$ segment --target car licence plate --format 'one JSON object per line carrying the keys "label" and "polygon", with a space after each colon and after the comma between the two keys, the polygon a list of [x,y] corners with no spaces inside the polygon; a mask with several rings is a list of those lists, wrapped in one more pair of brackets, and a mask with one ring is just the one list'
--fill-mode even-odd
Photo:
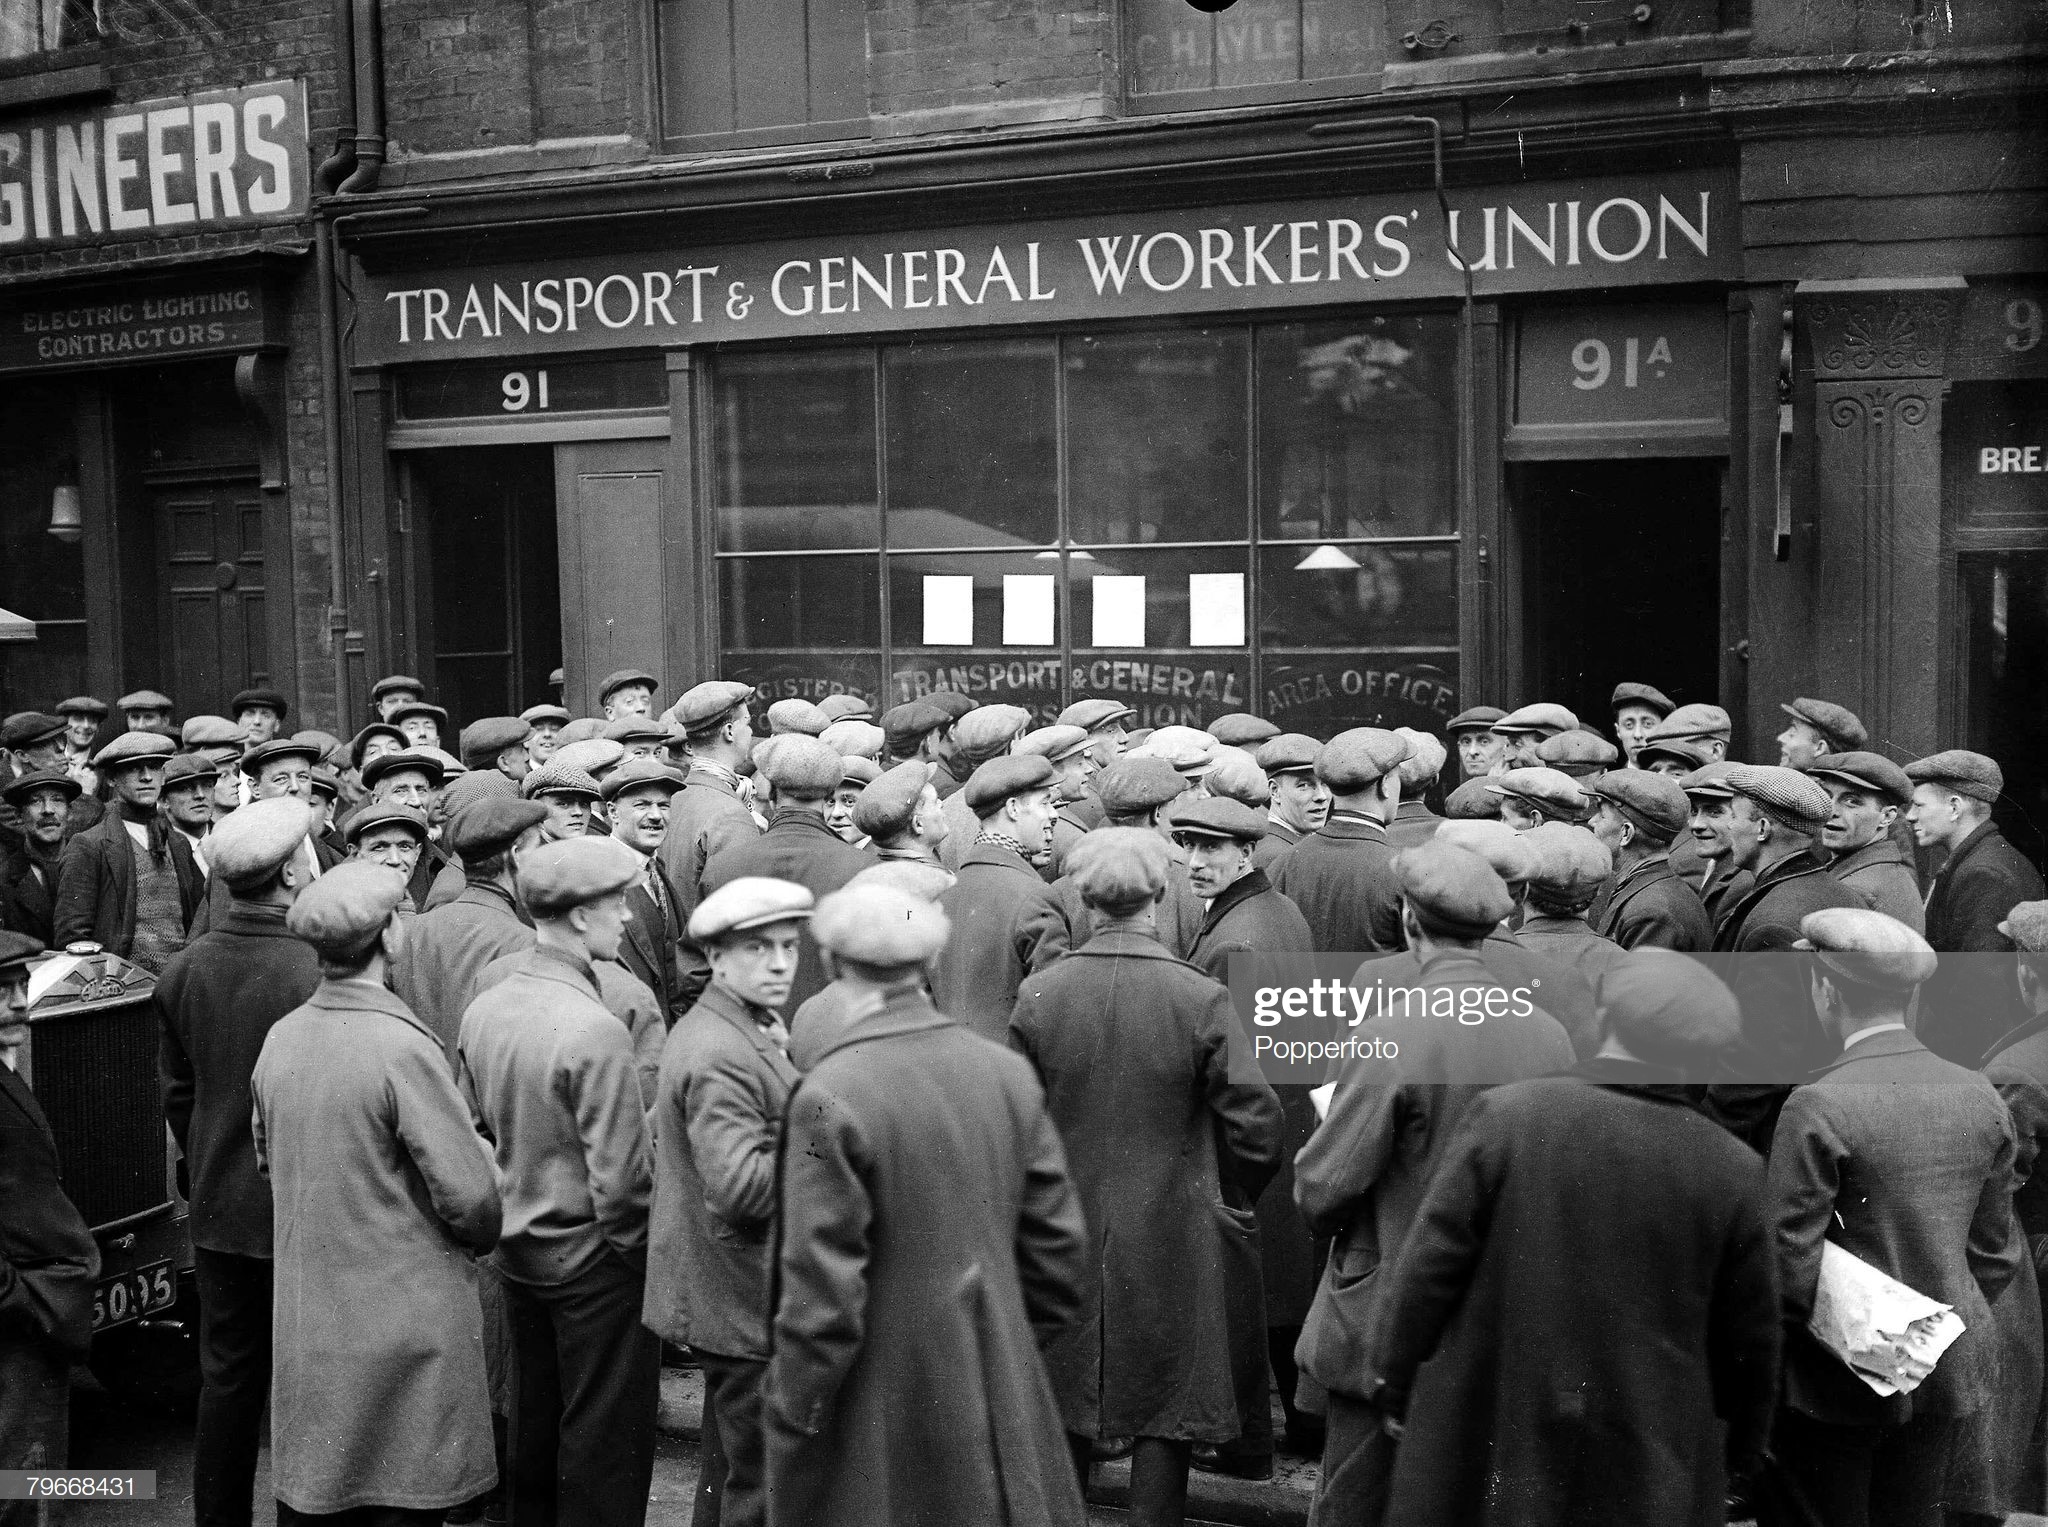
{"label": "car licence plate", "polygon": [[170,1307],[176,1302],[176,1280],[173,1261],[166,1260],[138,1268],[114,1278],[102,1280],[95,1287],[93,1325],[95,1332],[138,1319],[147,1314]]}

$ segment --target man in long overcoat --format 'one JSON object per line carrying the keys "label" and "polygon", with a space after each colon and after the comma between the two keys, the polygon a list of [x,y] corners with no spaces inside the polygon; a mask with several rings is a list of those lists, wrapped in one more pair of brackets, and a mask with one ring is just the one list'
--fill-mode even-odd
{"label": "man in long overcoat", "polygon": [[1603,773],[1585,782],[1585,789],[1597,799],[1589,827],[1613,856],[1613,872],[1588,909],[1587,920],[1593,930],[1625,950],[1646,946],[1684,951],[1705,950],[1712,944],[1713,927],[1695,888],[1676,873],[1669,853],[1674,838],[1687,832],[1690,811],[1685,793],[1669,776],[1635,767]]}
{"label": "man in long overcoat", "polygon": [[824,1050],[790,1098],[781,1163],[782,1234],[771,1360],[764,1389],[770,1527],[820,1527],[820,1523],[934,1527],[1003,1522],[1010,1527],[1082,1527],[1083,1499],[1038,1348],[1080,1315],[1086,1241],[1079,1200],[1030,1065],[934,1009],[922,988],[922,969],[947,939],[947,918],[937,905],[891,886],[866,885],[826,898],[811,921],[853,1017]]}
{"label": "man in long overcoat", "polygon": [[1008,1040],[1036,1068],[1080,1194],[1089,1232],[1089,1276],[1082,1320],[1048,1347],[1047,1364],[1079,1462],[1091,1442],[1133,1436],[1132,1520],[1147,1524],[1176,1522],[1184,1509],[1191,1443],[1232,1443],[1243,1429],[1232,1354],[1262,1326],[1260,1301],[1230,1300],[1233,1264],[1257,1266],[1257,1225],[1251,1208],[1280,1162],[1280,1102],[1251,1061],[1249,1044],[1224,987],[1171,957],[1151,936],[1151,910],[1165,892],[1169,855],[1157,833],[1110,828],[1089,834],[1075,849],[1072,874],[1097,926],[1088,944],[1022,984]]}
{"label": "man in long overcoat", "polygon": [[[678,912],[684,924],[704,893],[702,877],[710,858],[727,847],[759,836],[760,828],[748,806],[740,799],[741,772],[749,758],[754,735],[747,706],[754,692],[750,686],[715,679],[693,687],[678,700],[671,715],[683,734],[688,763],[685,786],[673,801],[659,857],[678,898]],[[691,1002],[708,978],[700,962],[686,976],[686,996]]]}
{"label": "man in long overcoat", "polygon": [[1773,1251],[1764,1217],[1762,1161],[1691,1106],[1684,1073],[1739,1039],[1739,1010],[1720,979],[1678,953],[1655,948],[1624,955],[1598,982],[1603,1041],[1598,1055],[1563,1075],[1496,1086],[1468,1107],[1390,1269],[1372,1359],[1375,1410],[1405,1428],[1397,1450],[1388,1520],[1410,1527],[1722,1527],[1729,1479],[1753,1472],[1770,1433],[1780,1335]]}
{"label": "man in long overcoat", "polygon": [[[1189,797],[1187,780],[1164,758],[1142,754],[1119,759],[1095,781],[1104,816],[1104,825],[1153,831],[1165,836],[1170,830],[1163,818],[1176,801]],[[1206,910],[1188,882],[1186,851],[1168,841],[1173,865],[1166,894],[1154,909],[1155,939],[1175,957],[1186,958],[1201,930]],[[1066,925],[1068,948],[1082,947],[1092,935],[1092,923],[1071,875],[1063,875],[1052,887]]]}
{"label": "man in long overcoat", "polygon": [[1308,922],[1318,952],[1391,952],[1402,947],[1400,896],[1390,864],[1393,854],[1385,829],[1400,800],[1399,765],[1409,756],[1410,744],[1395,732],[1357,727],[1330,740],[1316,757],[1316,774],[1330,789],[1333,803],[1325,824],[1273,861],[1266,871],[1275,887],[1294,901]]}
{"label": "man in long overcoat", "polygon": [[406,887],[398,871],[361,861],[336,867],[295,900],[286,927],[319,953],[323,980],[309,999],[270,1029],[252,1077],[254,1146],[274,1196],[276,1282],[272,1395],[272,1480],[281,1522],[379,1506],[386,1521],[437,1523],[448,1509],[488,1491],[495,1477],[474,1256],[490,1251],[500,1231],[501,1203],[490,1147],[476,1134],[437,1035],[384,987],[386,966],[406,935],[395,914]]}

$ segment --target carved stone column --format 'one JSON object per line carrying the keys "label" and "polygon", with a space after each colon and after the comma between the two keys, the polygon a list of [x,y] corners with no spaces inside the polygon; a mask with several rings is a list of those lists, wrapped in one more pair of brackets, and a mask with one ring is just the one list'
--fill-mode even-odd
{"label": "carved stone column", "polygon": [[1812,655],[1817,694],[1855,709],[1870,729],[1873,748],[1902,759],[1936,749],[1941,515],[1941,435],[1946,343],[1965,289],[1959,276],[1916,281],[1806,282],[1797,287],[1794,304],[1813,378],[1811,512],[1814,533],[1817,651]]}

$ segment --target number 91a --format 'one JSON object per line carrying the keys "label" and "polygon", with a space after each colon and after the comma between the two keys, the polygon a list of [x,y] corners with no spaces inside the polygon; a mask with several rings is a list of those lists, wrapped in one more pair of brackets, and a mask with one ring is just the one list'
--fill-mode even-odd
{"label": "number 91a", "polygon": [[506,373],[501,380],[501,410],[509,412],[522,412],[531,406],[537,411],[544,411],[550,408],[548,371],[540,369],[529,378],[528,374],[521,372]]}

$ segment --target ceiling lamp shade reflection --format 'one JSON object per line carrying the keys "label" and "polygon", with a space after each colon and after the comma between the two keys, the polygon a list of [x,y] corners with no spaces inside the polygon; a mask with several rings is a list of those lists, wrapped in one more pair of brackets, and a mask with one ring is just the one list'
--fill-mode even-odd
{"label": "ceiling lamp shade reflection", "polygon": [[1295,571],[1357,570],[1361,564],[1352,556],[1340,548],[1332,545],[1325,545],[1317,548],[1295,565]]}
{"label": "ceiling lamp shade reflection", "polygon": [[47,530],[52,536],[67,543],[77,543],[82,537],[82,506],[76,464],[67,461],[53,490],[50,519]]}

